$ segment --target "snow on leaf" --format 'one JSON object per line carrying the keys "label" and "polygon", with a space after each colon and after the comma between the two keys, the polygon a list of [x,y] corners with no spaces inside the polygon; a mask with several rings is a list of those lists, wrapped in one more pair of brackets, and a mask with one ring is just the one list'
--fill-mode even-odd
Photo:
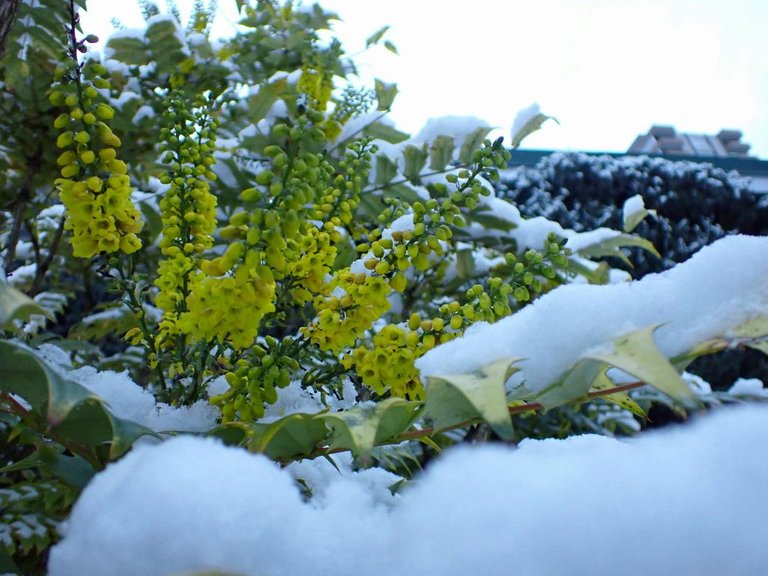
{"label": "snow on leaf", "polygon": [[641,222],[648,216],[652,215],[656,216],[656,211],[646,209],[641,195],[636,195],[627,199],[623,205],[623,231],[629,233]]}
{"label": "snow on leaf", "polygon": [[12,329],[14,320],[20,320],[25,321],[33,314],[38,314],[43,315],[53,320],[52,315],[33,300],[20,291],[16,289],[4,282],[0,282],[0,328],[7,329]]}
{"label": "snow on leaf", "polygon": [[398,398],[391,398],[372,405],[360,405],[346,411],[327,413],[321,416],[335,432],[329,448],[350,450],[354,455],[365,458],[369,456],[374,447],[406,431],[420,414],[423,404]]}
{"label": "snow on leaf", "polygon": [[615,340],[613,352],[589,354],[590,358],[607,363],[634,376],[688,407],[695,408],[698,404],[695,394],[685,382],[670,361],[663,355],[654,342],[653,334],[660,325],[656,324],[633,332]]}
{"label": "snow on leaf", "polygon": [[627,234],[620,234],[583,248],[578,251],[580,256],[588,258],[615,257],[620,259],[626,264],[631,266],[631,263],[621,249],[627,247],[639,247],[660,258],[661,257],[651,242],[646,239]]}
{"label": "snow on leaf", "polygon": [[144,435],[155,435],[150,429],[129,421],[115,417],[105,406],[101,399],[79,383],[64,378],[52,370],[31,351],[9,342],[0,342],[0,363],[4,368],[3,377],[0,381],[0,391],[21,396],[31,407],[31,411],[45,418],[44,425],[55,433],[61,442],[77,453],[76,446],[92,449],[103,444],[110,444],[109,458],[117,458],[128,450],[135,440]]}

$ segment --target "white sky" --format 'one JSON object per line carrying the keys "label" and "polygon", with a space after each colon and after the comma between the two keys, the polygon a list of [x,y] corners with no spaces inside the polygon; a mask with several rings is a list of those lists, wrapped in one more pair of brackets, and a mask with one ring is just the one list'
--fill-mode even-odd
{"label": "white sky", "polygon": [[[680,131],[715,134],[722,128],[739,128],[757,156],[768,158],[768,6],[766,0],[478,0],[390,0],[386,3],[345,0],[323,0],[319,3],[342,17],[335,30],[350,54],[362,50],[365,38],[387,23],[391,26],[388,38],[398,46],[399,57],[379,48],[357,57],[364,80],[376,77],[399,84],[400,91],[391,116],[400,129],[415,133],[428,118],[443,115],[475,115],[500,128],[499,134],[507,135],[517,110],[537,101],[544,112],[559,118],[560,126],[549,122],[542,131],[525,141],[528,148],[625,151],[637,135],[646,132],[654,124],[672,124]],[[116,14],[110,0],[89,0],[93,26],[108,29],[109,19]],[[235,0],[219,0],[224,13],[215,30],[220,34],[233,30]],[[140,24],[139,11],[126,1],[117,15],[128,25]],[[191,4],[191,0],[178,0],[179,5]]]}

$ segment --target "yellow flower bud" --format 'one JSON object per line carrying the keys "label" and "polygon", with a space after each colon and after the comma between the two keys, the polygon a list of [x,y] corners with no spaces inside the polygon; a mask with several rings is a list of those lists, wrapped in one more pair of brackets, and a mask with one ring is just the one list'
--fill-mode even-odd
{"label": "yellow flower bud", "polygon": [[64,148],[68,147],[72,145],[74,141],[74,135],[71,131],[67,131],[60,134],[57,139],[56,144],[58,148]]}
{"label": "yellow flower bud", "polygon": [[103,181],[99,177],[95,176],[91,176],[85,181],[89,189],[97,193],[102,191],[103,187]]}
{"label": "yellow flower bud", "polygon": [[54,123],[54,127],[58,129],[62,129],[68,126],[70,122],[70,116],[67,114],[61,114],[55,119]]}
{"label": "yellow flower bud", "polygon": [[111,120],[114,116],[114,109],[110,106],[101,102],[96,109],[96,116],[101,120]]}

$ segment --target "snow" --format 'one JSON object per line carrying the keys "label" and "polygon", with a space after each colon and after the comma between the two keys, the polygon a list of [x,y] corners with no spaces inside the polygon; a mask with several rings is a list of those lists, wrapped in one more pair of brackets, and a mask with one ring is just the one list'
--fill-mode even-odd
{"label": "snow", "polygon": [[730,388],[728,391],[730,395],[739,396],[752,396],[768,398],[768,390],[765,389],[762,380],[755,378],[738,378]]}
{"label": "snow", "polygon": [[409,144],[420,145],[433,143],[438,136],[448,136],[454,139],[454,154],[457,155],[467,137],[478,129],[484,128],[490,130],[491,126],[486,121],[474,116],[442,116],[444,117],[431,118],[427,121],[421,130],[412,138],[407,141]]}
{"label": "snow", "polygon": [[631,197],[626,200],[623,205],[623,221],[627,221],[631,216],[644,210],[645,210],[645,205],[642,196],[638,194]]}
{"label": "snow", "polygon": [[156,115],[154,111],[149,105],[143,105],[139,107],[132,119],[132,123],[136,124],[140,123],[143,119],[148,118],[152,118]]}
{"label": "snow", "polygon": [[488,209],[493,216],[507,221],[515,226],[511,231],[489,230],[477,223],[470,224],[466,229],[469,234],[475,236],[495,236],[503,238],[513,238],[521,249],[533,248],[540,249],[544,247],[549,233],[568,240],[567,246],[576,252],[620,235],[619,231],[604,227],[580,233],[563,227],[558,223],[541,216],[526,219],[522,217],[518,208],[507,200],[493,196],[481,197],[480,204]]}
{"label": "snow", "polygon": [[189,406],[177,408],[157,401],[151,393],[133,382],[126,372],[99,371],[92,367],[72,368],[68,353],[51,344],[43,344],[37,351],[38,355],[58,374],[83,386],[101,398],[113,415],[145,426],[157,432],[174,431],[201,432],[209,430],[214,427],[220,412],[206,401],[199,401]]}
{"label": "snow", "polygon": [[[382,576],[401,573],[449,576],[476,573],[537,576],[677,574],[681,576],[709,574],[762,575],[767,564],[768,501],[763,490],[768,479],[768,406],[726,407],[685,425],[623,441],[588,434],[561,440],[523,441],[518,449],[502,444],[469,445],[448,449],[423,475],[396,496],[388,496],[381,488],[391,477],[350,472],[344,465],[340,475],[324,461],[303,463],[283,471],[266,458],[204,438],[181,436],[156,445],[142,445],[95,477],[82,494],[64,530],[64,538],[50,553],[49,576],[96,574],[145,576],[217,569],[249,575],[306,574],[345,576]],[[294,479],[298,474],[323,487],[304,503]]]}
{"label": "snow", "polygon": [[540,113],[540,105],[537,103],[532,103],[531,105],[519,111],[516,115],[510,132],[511,142],[514,142],[516,137],[527,124]]}
{"label": "snow", "polygon": [[32,263],[20,266],[7,275],[7,282],[12,285],[19,286],[29,283],[35,276],[37,269],[37,263]]}
{"label": "snow", "polygon": [[471,372],[503,357],[522,357],[521,370],[507,385],[516,385],[524,379],[526,388],[535,392],[543,389],[577,361],[597,349],[603,349],[618,337],[652,325],[663,324],[656,332],[656,344],[667,357],[675,356],[712,337],[721,335],[755,315],[768,313],[768,261],[764,256],[768,247],[768,238],[735,235],[724,238],[700,251],[687,261],[664,273],[648,275],[639,281],[606,285],[573,284],[562,286],[514,314],[491,325],[479,324],[472,327],[462,337],[432,349],[415,363],[422,376]]}

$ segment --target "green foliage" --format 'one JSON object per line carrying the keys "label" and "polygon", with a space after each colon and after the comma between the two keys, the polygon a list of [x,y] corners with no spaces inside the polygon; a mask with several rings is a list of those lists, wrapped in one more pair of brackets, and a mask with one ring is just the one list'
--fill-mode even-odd
{"label": "green foliage", "polygon": [[[74,454],[86,460],[97,469],[102,468],[108,461],[124,454],[136,439],[152,432],[140,426],[113,416],[101,399],[77,383],[63,378],[44,363],[31,351],[9,341],[0,341],[0,359],[4,368],[0,391],[10,407],[11,412],[22,419],[24,423],[37,432],[55,439]],[[15,398],[22,398],[25,404]]]}
{"label": "green foliage", "polygon": [[502,359],[474,373],[465,375],[428,376],[426,387],[427,394],[426,413],[435,428],[440,429],[448,428],[466,422],[479,420],[488,424],[498,436],[504,439],[511,439],[513,435],[512,421],[506,403],[505,383],[516,370],[514,363],[518,360]]}

